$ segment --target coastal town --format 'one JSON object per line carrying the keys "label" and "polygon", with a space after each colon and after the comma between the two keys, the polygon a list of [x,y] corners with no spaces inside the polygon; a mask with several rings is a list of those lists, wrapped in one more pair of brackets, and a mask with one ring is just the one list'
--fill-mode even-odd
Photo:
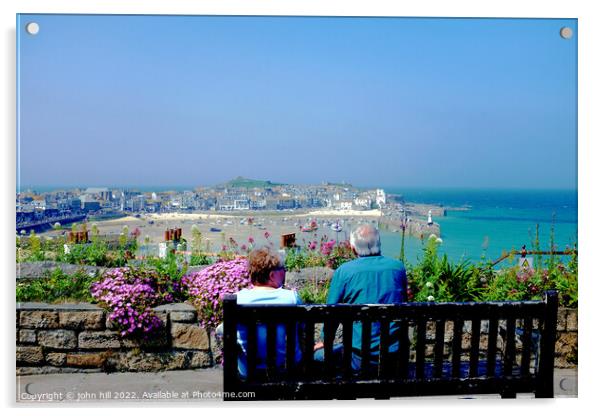
{"label": "coastal town", "polygon": [[220,250],[226,240],[242,241],[267,235],[277,236],[296,234],[299,242],[315,233],[336,240],[347,239],[351,228],[360,223],[371,223],[391,232],[403,232],[418,239],[432,235],[441,236],[440,226],[435,220],[446,213],[445,207],[406,202],[402,195],[387,194],[382,188],[361,188],[348,184],[323,183],[318,185],[281,184],[238,177],[223,184],[210,187],[198,187],[191,190],[174,190],[160,191],[102,187],[59,189],[43,192],[27,190],[17,194],[17,211],[16,232],[22,236],[34,231],[51,238],[63,235],[66,229],[75,227],[79,223],[90,222],[107,238],[118,238],[125,228],[141,236],[140,254],[147,255],[160,251],[160,245],[166,241],[165,230],[183,229],[183,238],[191,240],[193,226],[201,232],[208,251]]}

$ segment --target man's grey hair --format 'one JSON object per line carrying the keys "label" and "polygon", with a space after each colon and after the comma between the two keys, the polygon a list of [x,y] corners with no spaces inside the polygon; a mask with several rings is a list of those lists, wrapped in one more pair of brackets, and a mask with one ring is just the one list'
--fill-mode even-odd
{"label": "man's grey hair", "polygon": [[381,254],[381,245],[379,231],[373,225],[367,224],[362,224],[351,232],[350,243],[360,257],[364,256],[377,255]]}

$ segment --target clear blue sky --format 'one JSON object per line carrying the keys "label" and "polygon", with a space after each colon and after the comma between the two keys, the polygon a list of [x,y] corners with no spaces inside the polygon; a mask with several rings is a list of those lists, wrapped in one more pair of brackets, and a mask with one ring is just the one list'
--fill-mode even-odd
{"label": "clear blue sky", "polygon": [[[362,186],[526,188],[577,188],[577,22],[573,19],[454,19],[146,16],[21,15],[18,21],[18,71],[20,98],[20,181],[22,186],[73,185],[211,185],[239,176],[291,183],[318,183],[322,181],[345,181]],[[28,35],[23,27],[32,20],[41,25],[37,36]],[[558,34],[562,26],[572,27],[575,36],[567,41]]]}

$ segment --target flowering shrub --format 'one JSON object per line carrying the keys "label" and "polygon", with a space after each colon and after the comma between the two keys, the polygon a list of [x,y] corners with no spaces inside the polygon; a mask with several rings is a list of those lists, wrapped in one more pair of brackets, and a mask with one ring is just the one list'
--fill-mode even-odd
{"label": "flowering shrub", "polygon": [[161,279],[156,272],[142,269],[120,268],[107,271],[101,280],[91,285],[91,294],[101,305],[110,311],[109,318],[116,325],[122,336],[141,336],[146,337],[163,326],[160,318],[156,316],[152,308],[164,303],[174,302],[173,290],[178,291],[178,287],[170,286]]}
{"label": "flowering shrub", "polygon": [[344,241],[337,243],[333,240],[328,240],[325,235],[319,242],[315,240],[311,241],[298,250],[288,250],[285,261],[287,269],[292,270],[298,270],[309,267],[328,267],[332,269],[336,269],[342,264],[348,261],[352,260],[356,257],[348,241]]}
{"label": "flowering shrub", "polygon": [[457,301],[461,302],[476,301],[532,300],[541,298],[542,291],[553,289],[559,290],[560,306],[578,307],[577,282],[578,263],[576,249],[572,253],[567,265],[556,261],[548,263],[547,267],[526,268],[516,264],[516,259],[510,258],[511,266],[494,270],[490,263],[461,261],[455,264],[449,261],[446,255],[439,257],[437,251],[442,241],[434,237],[428,239],[423,250],[423,255],[416,265],[406,265],[408,280],[408,300],[421,302],[426,301],[434,301],[438,302]]}
{"label": "flowering shrub", "polygon": [[192,303],[198,311],[199,319],[201,326],[210,327],[215,327],[221,322],[223,313],[222,300],[224,295],[234,293],[243,288],[249,287],[251,284],[248,272],[248,263],[246,258],[242,257],[236,257],[235,259],[216,263],[198,272],[183,277],[182,282],[183,290],[186,291]]}

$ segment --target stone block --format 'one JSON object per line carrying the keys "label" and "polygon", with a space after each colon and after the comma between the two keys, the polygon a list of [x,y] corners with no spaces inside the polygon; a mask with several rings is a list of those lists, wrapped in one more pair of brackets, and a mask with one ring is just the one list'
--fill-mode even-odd
{"label": "stone block", "polygon": [[17,363],[36,364],[43,363],[44,359],[42,348],[38,346],[18,346],[16,349],[16,359]]}
{"label": "stone block", "polygon": [[121,346],[125,348],[140,348],[144,349],[149,348],[164,348],[169,346],[169,338],[168,334],[166,330],[156,331],[152,336],[147,339],[129,338],[121,338]]}
{"label": "stone block", "polygon": [[557,321],[557,331],[565,331],[566,329],[566,321],[567,313],[566,309],[562,308],[558,310]]}
{"label": "stone block", "polygon": [[105,321],[104,312],[100,310],[96,311],[59,311],[59,323],[60,327],[72,329],[103,329]]}
{"label": "stone block", "polygon": [[196,319],[196,312],[192,311],[174,311],[170,312],[170,320],[173,322],[194,322]]}
{"label": "stone block", "polygon": [[117,325],[114,321],[109,318],[109,314],[106,315],[105,324],[105,328],[109,330],[115,330],[117,329]]}
{"label": "stone block", "polygon": [[41,367],[17,367],[16,371],[16,375],[23,375],[21,376],[30,375],[54,374],[61,373],[60,367],[48,366],[43,366]]}
{"label": "stone block", "polygon": [[25,329],[21,329],[19,332],[19,338],[18,336],[19,343],[26,344],[35,344],[37,340],[37,338],[35,330]]}
{"label": "stone block", "polygon": [[120,337],[118,332],[106,330],[108,331],[84,331],[79,334],[78,341],[79,347],[85,349],[94,349],[117,348],[121,347]]}
{"label": "stone block", "polygon": [[59,329],[57,330],[42,330],[38,332],[38,344],[42,346],[51,348],[60,349],[72,349],[77,347],[77,338],[74,330],[70,330]]}
{"label": "stone block", "polygon": [[201,351],[194,351],[190,356],[189,368],[204,368],[212,366],[213,362],[211,354]]}
{"label": "stone block", "polygon": [[164,326],[167,326],[168,320],[168,315],[169,315],[167,311],[155,311],[156,316],[161,320]]}
{"label": "stone block", "polygon": [[137,353],[133,351],[129,351],[116,354],[108,358],[107,364],[113,369],[117,371],[130,371],[153,372],[168,370],[182,369],[186,368],[187,362],[186,353],[173,351],[162,353]]}
{"label": "stone block", "polygon": [[557,334],[555,349],[556,355],[567,356],[576,355],[578,346],[578,334],[575,332],[565,333],[567,332]]}
{"label": "stone block", "polygon": [[108,354],[104,353],[79,353],[77,354],[67,354],[66,358],[66,362],[67,366],[78,367],[83,367],[102,368],[107,360]]}
{"label": "stone block", "polygon": [[20,311],[19,318],[19,323],[20,327],[25,328],[59,328],[58,312],[54,311],[34,310],[24,310]]}
{"label": "stone block", "polygon": [[73,373],[98,373],[102,371],[101,369],[90,369],[61,367],[47,366],[42,366],[40,367],[19,367],[15,370],[17,375],[44,375],[48,374]]}
{"label": "stone block", "polygon": [[209,348],[209,338],[206,329],[202,328],[198,325],[194,324],[173,323],[171,326],[172,346],[175,348],[205,350]]}
{"label": "stone block", "polygon": [[45,357],[47,363],[53,366],[60,367],[65,365],[67,353],[63,353],[51,352],[52,353],[47,353]]}
{"label": "stone block", "polygon": [[568,309],[567,311],[566,326],[566,330],[569,331],[577,331],[578,329],[578,316],[577,309]]}

